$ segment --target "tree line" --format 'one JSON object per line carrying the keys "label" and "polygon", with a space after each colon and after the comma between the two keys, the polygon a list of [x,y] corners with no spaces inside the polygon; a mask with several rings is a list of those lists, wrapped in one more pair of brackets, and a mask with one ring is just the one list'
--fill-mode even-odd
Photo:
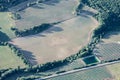
{"label": "tree line", "polygon": [[95,30],[94,31],[94,37],[98,37],[102,36],[100,37],[104,36],[104,34],[108,33],[110,31],[120,31],[120,7],[119,9],[120,5],[120,0],[82,0],[82,2],[84,5],[88,5],[88,6],[93,8],[94,9],[98,10],[100,12],[94,16],[100,23],[101,25]]}
{"label": "tree line", "polygon": [[32,35],[37,34],[46,30],[51,27],[52,27],[52,24],[44,24],[46,23],[39,25],[38,26],[34,26],[33,28],[22,30],[21,31],[16,28],[12,28],[10,29],[14,31],[16,36],[18,37],[22,37]]}
{"label": "tree line", "polygon": [[[92,54],[92,52],[95,46],[100,40],[104,35],[110,31],[114,31],[118,30],[119,32],[120,28],[120,10],[119,8],[120,4],[120,0],[82,0],[83,4],[87,5],[99,11],[99,13],[94,16],[97,20],[101,23],[98,28],[94,30],[92,39],[89,44],[85,47],[82,48],[78,53],[66,58],[66,59],[58,61],[50,62],[48,62],[48,63],[35,66],[30,67],[25,69],[19,69],[15,70],[15,69],[10,72],[12,73],[7,73],[2,75],[2,77],[4,80],[6,76],[7,77],[14,74],[18,72],[33,72],[35,73],[48,70],[51,69],[64,65],[65,65],[81,57],[84,57]],[[36,34],[37,32],[36,33],[34,29],[31,29],[30,31],[33,30],[33,33]],[[25,32],[24,30],[25,34],[27,34],[28,35],[26,30]],[[80,8],[82,7],[81,5]],[[38,31],[39,33],[39,28]],[[29,32],[29,30],[27,31]],[[118,60],[120,60],[119,58]]]}

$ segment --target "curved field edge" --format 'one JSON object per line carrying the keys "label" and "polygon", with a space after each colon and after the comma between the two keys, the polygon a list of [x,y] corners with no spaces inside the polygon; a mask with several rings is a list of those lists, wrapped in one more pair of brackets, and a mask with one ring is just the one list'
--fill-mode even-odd
{"label": "curved field edge", "polygon": [[[52,63],[47,63],[44,65],[48,64],[49,64],[49,66],[55,66],[55,67],[60,66],[63,64],[65,64],[71,62],[76,59],[80,57],[82,56],[80,55],[85,54],[89,54],[87,53],[91,52],[91,50],[87,50],[86,47],[78,53],[77,56],[78,57],[74,57],[77,55],[74,55],[71,56],[75,58],[73,59],[70,57],[69,57],[62,61],[52,62],[54,63],[51,62]],[[63,63],[59,65],[56,65],[58,66],[53,65],[55,63],[56,64]],[[39,71],[38,68],[37,71]],[[48,66],[46,67],[48,68]],[[45,67],[46,66],[44,66],[44,67]],[[54,67],[52,67],[52,68],[53,68]],[[35,69],[35,71],[36,71],[36,70]],[[13,72],[14,72],[14,71],[13,70]],[[82,54],[81,54],[81,53],[82,53]]]}
{"label": "curved field edge", "polygon": [[106,67],[112,75],[115,80],[120,80],[120,63],[115,64],[111,65],[106,66]]}
{"label": "curved field edge", "polygon": [[[61,60],[66,58],[67,57],[76,53],[83,47],[87,44],[89,43],[91,35],[90,35],[92,30],[98,26],[98,25],[95,21],[94,23],[94,19],[90,17],[91,18],[86,18],[78,16],[79,17],[74,18],[58,24],[43,32],[37,35],[30,36],[19,38],[13,39],[11,43],[19,47],[20,48],[33,53],[29,53],[35,56],[32,57],[35,59],[35,60],[27,58],[29,55],[29,54],[24,53],[27,59],[32,63],[35,65],[34,61],[38,63],[35,64],[40,64],[53,61],[56,60]],[[84,23],[86,20],[86,24]],[[87,31],[84,31],[85,30]],[[74,36],[75,35],[77,36]]]}
{"label": "curved field edge", "polygon": [[[100,35],[97,35],[97,37],[96,38],[94,37],[95,39],[97,39],[97,40],[95,40],[95,42],[98,41],[101,38]],[[100,27],[99,29],[96,29],[96,31],[98,30],[98,31],[102,31],[100,30],[102,27]],[[102,35],[101,32],[100,33]],[[87,51],[85,50],[85,51]],[[93,44],[93,43],[92,43]],[[91,50],[91,49],[90,50]],[[72,59],[72,58],[71,58]],[[72,60],[71,60],[72,61]]]}

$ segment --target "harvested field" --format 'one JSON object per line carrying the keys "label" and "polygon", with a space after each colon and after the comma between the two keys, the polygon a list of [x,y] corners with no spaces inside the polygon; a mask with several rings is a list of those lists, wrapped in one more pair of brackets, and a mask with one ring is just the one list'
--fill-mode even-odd
{"label": "harvested field", "polygon": [[76,7],[78,6],[79,2],[78,0],[50,0],[48,1],[47,1],[43,3],[39,3],[33,6],[26,9],[25,10],[18,13],[19,14],[21,15],[22,19],[18,20],[16,20],[16,26],[19,30],[28,29],[34,26],[39,25],[45,23],[50,23],[62,21],[75,17],[75,14],[72,12],[74,12]]}
{"label": "harvested field", "polygon": [[[30,51],[35,58],[38,63],[45,63],[50,61],[59,60],[63,59],[69,56],[78,52],[81,48],[82,47],[86,45],[89,41],[90,35],[92,30],[96,28],[98,25],[97,21],[93,18],[88,16],[89,17],[78,16],[80,17],[73,18],[71,19],[54,26],[47,30],[39,34],[31,36],[24,37],[18,38],[11,40],[13,41],[12,43],[16,45],[20,48],[27,51]],[[32,54],[30,54],[25,55],[28,56]],[[32,64],[32,59],[30,60]]]}
{"label": "harvested field", "polygon": [[102,38],[103,42],[108,43],[119,43],[120,41],[120,32],[111,32],[107,34],[106,34],[104,38],[103,39]]}

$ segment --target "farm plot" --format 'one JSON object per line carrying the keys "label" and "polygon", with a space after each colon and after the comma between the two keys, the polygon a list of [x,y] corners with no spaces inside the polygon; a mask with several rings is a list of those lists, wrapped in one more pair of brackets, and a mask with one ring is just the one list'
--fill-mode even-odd
{"label": "farm plot", "polygon": [[79,2],[78,0],[50,0],[48,1],[43,3],[39,3],[31,7],[29,7],[23,11],[17,13],[21,15],[22,19],[18,20],[16,20],[16,26],[19,30],[28,29],[34,26],[39,25],[45,23],[50,23],[62,21],[73,18],[74,16],[75,18],[75,14],[72,12],[74,12],[76,7],[78,6]]}
{"label": "farm plot", "polygon": [[114,64],[106,66],[108,70],[109,70],[112,75],[114,79],[115,80],[120,80],[120,63],[115,63],[117,64]]}
{"label": "farm plot", "polygon": [[99,47],[96,48],[99,48],[94,50],[94,54],[95,54],[101,59],[99,60],[107,61],[116,59],[120,58],[120,44],[115,43],[111,43],[105,44],[106,43],[102,44],[99,44]]}
{"label": "farm plot", "polygon": [[14,32],[11,31],[11,27],[15,27],[15,23],[13,19],[11,17],[11,13],[9,12],[0,12],[0,29],[1,27],[0,31],[2,31],[3,32],[11,38],[14,38],[15,37]]}
{"label": "farm plot", "polygon": [[101,59],[99,60],[107,61],[116,59],[120,58],[120,43],[119,45],[120,36],[117,32],[116,34],[118,35],[115,35],[107,36],[105,40],[105,38],[101,40],[103,40],[103,43],[99,43],[94,51],[94,55],[95,54]]}
{"label": "farm plot", "polygon": [[[88,43],[89,41],[91,31],[98,26],[98,24],[94,18],[90,17],[84,17],[80,16],[66,21],[54,26],[47,30],[37,35],[30,36],[19,38],[13,39],[12,42],[15,46],[16,45],[22,49],[32,52],[35,57],[36,61],[39,63],[45,63],[50,61],[59,60],[63,59],[69,56],[78,52],[81,48],[82,47]],[[29,54],[25,55],[28,56],[29,56]],[[31,64],[32,62],[30,58]]]}
{"label": "farm plot", "polygon": [[0,69],[4,69],[13,68],[17,68],[19,66],[21,67],[25,67],[25,65],[22,60],[18,57],[17,58],[17,54],[16,56],[13,51],[10,51],[12,50],[8,48],[10,47],[4,46],[0,46]]}
{"label": "farm plot", "polygon": [[105,67],[100,67],[92,69],[91,69],[84,71],[79,72],[71,74],[69,74],[62,76],[57,77],[49,79],[47,80],[107,80],[108,78],[112,78],[112,76],[109,72]]}

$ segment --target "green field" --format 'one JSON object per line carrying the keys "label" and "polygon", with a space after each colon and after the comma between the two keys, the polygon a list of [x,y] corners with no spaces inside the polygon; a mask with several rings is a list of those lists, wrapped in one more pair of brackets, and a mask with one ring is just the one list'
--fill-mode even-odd
{"label": "green field", "polygon": [[0,46],[0,69],[4,69],[13,68],[17,68],[19,66],[21,67],[25,67],[25,65],[21,59],[15,55],[13,51],[11,51],[11,49],[9,47],[5,46]]}
{"label": "green field", "polygon": [[[45,63],[50,61],[59,60],[63,59],[69,56],[78,52],[81,48],[87,44],[88,44],[89,40],[92,30],[96,28],[98,25],[98,24],[94,18],[90,17],[87,17],[79,16],[75,18],[73,18],[71,19],[56,25],[55,25],[49,29],[41,33],[36,35],[30,36],[19,38],[18,38],[11,40],[13,41],[12,43],[16,45],[22,49],[27,50],[25,51],[30,51],[33,56],[39,64],[40,63]],[[28,54],[27,54],[28,56],[30,55]],[[30,61],[32,62],[31,59]]]}
{"label": "green field", "polygon": [[112,78],[112,76],[109,72],[105,67],[99,67],[97,68],[91,69],[84,71],[79,72],[71,74],[61,76],[54,78],[48,79],[51,80],[105,80],[109,78]]}
{"label": "green field", "polygon": [[33,6],[29,7],[23,11],[22,11],[17,14],[20,14],[22,18],[23,19],[17,20],[16,21],[16,27],[21,30],[26,29],[28,29],[34,26],[39,25],[45,23],[49,23],[62,21],[75,17],[75,14],[72,12],[75,12],[75,8],[78,6],[79,2],[79,0],[50,0],[43,3],[40,3]]}
{"label": "green field", "polygon": [[11,13],[9,12],[0,12],[0,29],[1,27],[0,31],[2,31],[3,32],[11,38],[15,38],[14,32],[11,31],[11,27],[15,27],[15,23],[13,19],[11,17]]}

